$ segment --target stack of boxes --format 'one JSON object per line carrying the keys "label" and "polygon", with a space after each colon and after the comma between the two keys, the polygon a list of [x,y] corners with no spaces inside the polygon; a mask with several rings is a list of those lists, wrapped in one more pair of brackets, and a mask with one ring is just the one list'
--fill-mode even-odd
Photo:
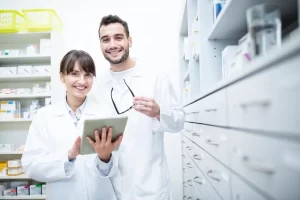
{"label": "stack of boxes", "polygon": [[21,116],[21,105],[19,101],[0,101],[0,120],[5,120],[9,119],[20,118]]}

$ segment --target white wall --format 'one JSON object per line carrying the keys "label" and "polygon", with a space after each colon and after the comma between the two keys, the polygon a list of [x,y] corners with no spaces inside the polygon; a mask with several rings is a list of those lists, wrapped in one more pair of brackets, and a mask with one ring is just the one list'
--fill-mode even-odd
{"label": "white wall", "polygon": [[[130,31],[133,38],[133,47],[131,50],[131,55],[148,59],[152,62],[154,61],[158,64],[153,65],[153,69],[163,69],[169,73],[172,82],[179,97],[179,85],[178,44],[179,22],[181,11],[181,0],[152,0],[150,1],[136,0],[74,0],[0,0],[0,9],[17,9],[19,10],[31,8],[54,8],[60,16],[64,24],[63,34],[64,42],[64,50],[65,52],[71,49],[82,49],[90,53],[95,60],[99,72],[103,69],[107,68],[108,64],[100,52],[100,48],[97,31],[101,17],[107,14],[117,14],[128,22]],[[165,147],[171,176],[174,195],[175,200],[182,198],[181,149],[180,134],[167,134],[165,138]]]}

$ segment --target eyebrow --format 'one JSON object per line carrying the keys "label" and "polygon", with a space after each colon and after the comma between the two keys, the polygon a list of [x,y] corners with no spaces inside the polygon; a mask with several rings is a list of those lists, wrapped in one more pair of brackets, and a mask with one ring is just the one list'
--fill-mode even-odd
{"label": "eyebrow", "polygon": [[[117,33],[119,34],[116,34],[112,37],[120,36],[124,37],[125,35],[121,33]],[[105,38],[109,36],[105,35],[101,37],[100,40],[104,39]]]}

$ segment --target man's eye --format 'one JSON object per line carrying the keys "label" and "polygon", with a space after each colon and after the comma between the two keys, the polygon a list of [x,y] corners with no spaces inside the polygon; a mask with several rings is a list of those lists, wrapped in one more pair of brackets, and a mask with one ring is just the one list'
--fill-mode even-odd
{"label": "man's eye", "polygon": [[124,38],[120,37],[115,38],[118,40],[122,40]]}
{"label": "man's eye", "polygon": [[108,40],[110,39],[103,39],[102,42],[106,42],[105,43],[110,41]]}

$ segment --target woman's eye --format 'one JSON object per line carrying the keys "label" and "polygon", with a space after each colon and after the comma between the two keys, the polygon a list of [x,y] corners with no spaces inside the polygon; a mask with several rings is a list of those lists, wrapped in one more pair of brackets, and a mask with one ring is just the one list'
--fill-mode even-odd
{"label": "woman's eye", "polygon": [[86,74],[85,76],[90,77],[94,76],[91,74]]}
{"label": "woman's eye", "polygon": [[73,76],[77,76],[79,74],[76,72],[72,72],[71,75]]}

